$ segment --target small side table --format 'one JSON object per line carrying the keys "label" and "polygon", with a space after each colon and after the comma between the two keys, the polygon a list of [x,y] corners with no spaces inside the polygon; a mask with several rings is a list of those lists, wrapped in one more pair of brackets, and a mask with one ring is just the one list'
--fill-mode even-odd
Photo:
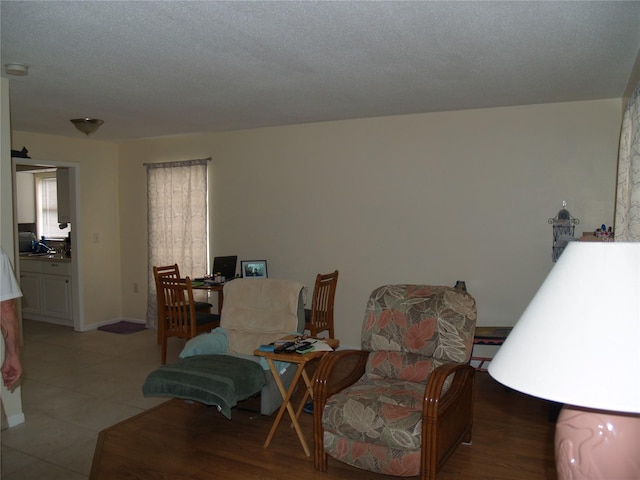
{"label": "small side table", "polygon": [[192,290],[203,290],[209,292],[207,293],[213,292],[217,292],[218,308],[218,313],[220,316],[222,309],[224,299],[223,290],[224,285],[209,285],[205,284],[201,285],[192,286]]}
{"label": "small side table", "polygon": [[[312,394],[312,383],[306,370],[307,364],[311,361],[319,358],[328,353],[327,351],[314,351],[302,354],[294,353],[278,353],[255,350],[253,354],[266,358],[269,366],[283,399],[283,402],[277,414],[271,429],[263,446],[265,449],[269,446],[286,410],[288,412],[297,435],[307,457],[310,457],[310,450],[303,433],[300,425],[298,419],[306,401]],[[280,361],[292,363],[296,365],[296,371],[290,385],[289,390],[285,389],[275,366],[274,361]],[[303,378],[306,388],[302,401],[296,410],[293,405],[291,400],[301,376]],[[335,350],[339,345],[339,340],[335,339],[327,339],[323,338],[322,340]]]}
{"label": "small side table", "polygon": [[[511,331],[513,327],[476,327],[473,342],[474,345],[492,345],[499,346],[503,344],[508,335]],[[476,361],[480,362],[476,368],[477,371],[485,372],[487,368],[484,368],[485,363],[491,361],[493,357],[472,357],[470,361]]]}

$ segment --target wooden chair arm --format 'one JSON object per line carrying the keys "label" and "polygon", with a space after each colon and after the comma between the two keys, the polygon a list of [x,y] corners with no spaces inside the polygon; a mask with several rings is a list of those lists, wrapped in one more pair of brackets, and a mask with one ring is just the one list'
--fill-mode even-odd
{"label": "wooden chair arm", "polygon": [[[468,364],[453,363],[440,366],[435,369],[429,377],[425,391],[423,406],[422,441],[427,447],[422,457],[421,472],[430,472],[425,478],[435,478],[435,473],[452,453],[460,442],[470,443],[473,413],[475,369]],[[447,380],[452,375],[451,381],[446,391],[443,391]]]}
{"label": "wooden chair arm", "polygon": [[358,350],[342,350],[329,353],[321,358],[320,364],[314,376],[313,397],[314,453],[315,465],[318,470],[326,471],[327,465],[326,455],[324,451],[322,421],[322,415],[327,399],[336,393],[351,385],[361,378],[365,371],[366,362],[370,352]]}
{"label": "wooden chair arm", "polygon": [[[429,377],[425,391],[423,414],[430,415],[428,414],[437,415],[438,408],[441,409],[446,408],[460,393],[464,388],[471,376],[472,380],[475,374],[475,369],[468,364],[456,363],[449,363],[438,367],[433,371]],[[454,373],[452,381],[447,390],[443,394],[443,388],[448,377]]]}
{"label": "wooden chair arm", "polygon": [[329,353],[322,358],[315,375],[314,394],[314,400],[321,397],[325,403],[327,398],[336,393],[351,385],[361,378],[365,371],[365,367],[369,352],[358,350],[342,350]]}

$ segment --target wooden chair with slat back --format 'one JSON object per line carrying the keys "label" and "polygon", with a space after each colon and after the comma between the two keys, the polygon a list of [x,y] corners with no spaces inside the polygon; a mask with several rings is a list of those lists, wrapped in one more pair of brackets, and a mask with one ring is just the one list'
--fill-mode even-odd
{"label": "wooden chair with slat back", "polygon": [[179,279],[179,269],[177,264],[172,265],[162,266],[154,266],[153,269],[156,289],[157,305],[157,343],[161,344],[163,339],[166,321],[165,307],[165,303],[162,295],[161,278],[165,277],[168,278]]}
{"label": "wooden chair with slat back", "polygon": [[183,280],[179,278],[173,278],[169,276],[160,276],[160,287],[158,291],[163,307],[164,323],[162,342],[161,364],[166,364],[167,348],[167,338],[172,337],[190,339],[201,333],[211,330],[219,326],[221,318],[215,314],[196,311],[191,282],[189,277]]}
{"label": "wooden chair with slat back", "polygon": [[[154,266],[153,269],[156,288],[157,300],[157,341],[159,345],[163,340],[165,325],[166,323],[165,304],[160,295],[161,289],[161,285],[160,280],[164,277],[178,280],[181,279],[178,264],[172,264],[174,265],[160,266]],[[196,301],[195,306],[196,312],[211,313],[212,303]]]}
{"label": "wooden chair with slat back", "polygon": [[311,309],[305,311],[305,330],[309,330],[310,336],[316,337],[319,332],[328,331],[329,338],[335,338],[334,325],[334,301],[338,277],[338,269],[333,272],[326,274],[317,274],[312,300]]}

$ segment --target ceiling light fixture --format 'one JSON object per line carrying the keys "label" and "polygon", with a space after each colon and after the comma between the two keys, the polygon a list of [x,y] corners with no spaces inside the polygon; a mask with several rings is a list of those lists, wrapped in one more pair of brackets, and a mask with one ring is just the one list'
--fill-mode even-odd
{"label": "ceiling light fixture", "polygon": [[79,131],[88,135],[94,132],[104,123],[103,120],[93,118],[85,117],[70,120]]}
{"label": "ceiling light fixture", "polygon": [[26,76],[28,73],[28,66],[20,64],[5,64],[5,71],[7,75],[20,76]]}

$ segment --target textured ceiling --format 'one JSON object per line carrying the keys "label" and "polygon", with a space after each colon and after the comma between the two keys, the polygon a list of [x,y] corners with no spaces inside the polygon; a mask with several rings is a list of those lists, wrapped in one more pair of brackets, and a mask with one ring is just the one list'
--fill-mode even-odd
{"label": "textured ceiling", "polygon": [[336,2],[108,1],[1,1],[1,64],[17,62],[29,65],[29,76],[9,78],[13,129],[82,138],[68,120],[91,115],[106,122],[91,138],[114,141],[150,137],[375,116],[622,97],[640,46],[640,2],[525,2],[454,2],[352,1]]}

